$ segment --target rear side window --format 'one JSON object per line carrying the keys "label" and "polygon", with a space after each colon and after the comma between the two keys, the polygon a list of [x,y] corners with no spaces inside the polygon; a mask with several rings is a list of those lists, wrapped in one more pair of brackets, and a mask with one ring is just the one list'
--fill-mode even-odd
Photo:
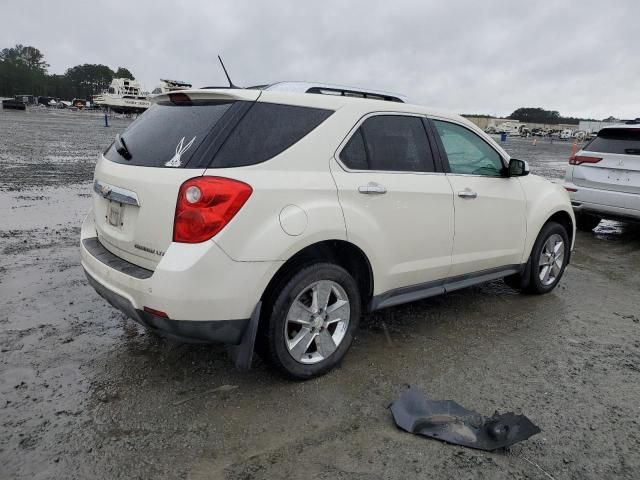
{"label": "rear side window", "polygon": [[640,155],[640,129],[636,128],[607,128],[600,131],[597,137],[584,147],[584,151],[589,151],[602,153],[623,154]]}
{"label": "rear side window", "polygon": [[120,136],[131,157],[127,159],[118,152],[114,143],[105,151],[105,157],[114,162],[137,166],[158,167],[183,167],[187,164],[202,142],[235,102],[199,102],[195,101],[182,103],[160,102],[153,105],[129,126]]}
{"label": "rear side window", "polygon": [[281,153],[299,141],[317,127],[334,112],[329,110],[306,107],[264,103],[255,103],[228,137],[216,155],[210,167],[215,168],[235,167],[251,165],[263,162]]}
{"label": "rear side window", "polygon": [[423,123],[420,117],[393,115],[380,115],[368,118],[354,134],[340,154],[340,159],[348,168],[356,170],[396,171],[421,172],[435,172],[433,157]]}

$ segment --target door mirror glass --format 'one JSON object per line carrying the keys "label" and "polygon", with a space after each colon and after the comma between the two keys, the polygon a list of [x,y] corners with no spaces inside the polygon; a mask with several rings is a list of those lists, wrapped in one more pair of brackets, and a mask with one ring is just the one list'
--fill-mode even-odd
{"label": "door mirror glass", "polygon": [[529,167],[527,162],[522,160],[512,158],[509,163],[508,172],[508,176],[511,177],[525,176],[529,174]]}

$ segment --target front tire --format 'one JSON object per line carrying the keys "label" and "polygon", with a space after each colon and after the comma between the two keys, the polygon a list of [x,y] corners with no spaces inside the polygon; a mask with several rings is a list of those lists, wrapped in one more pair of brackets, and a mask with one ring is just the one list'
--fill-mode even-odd
{"label": "front tire", "polygon": [[526,268],[523,274],[512,275],[505,278],[505,283],[515,289],[532,294],[546,294],[555,288],[563,274],[569,259],[570,244],[566,229],[561,225],[555,222],[549,222],[542,227],[534,245]]}
{"label": "front tire", "polygon": [[307,379],[327,373],[341,361],[352,343],[361,312],[361,300],[357,283],[349,273],[341,267],[330,263],[317,263],[303,268],[292,275],[281,290],[268,305],[261,336],[262,348],[267,361],[291,378],[298,379]]}

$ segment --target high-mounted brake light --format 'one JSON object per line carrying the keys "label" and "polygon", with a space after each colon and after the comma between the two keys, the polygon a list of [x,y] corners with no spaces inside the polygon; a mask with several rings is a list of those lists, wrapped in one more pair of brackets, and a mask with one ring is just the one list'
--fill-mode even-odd
{"label": "high-mounted brake light", "polygon": [[173,104],[185,103],[189,103],[191,102],[191,98],[186,94],[181,92],[176,92],[178,93],[170,93],[168,94],[170,102],[175,103]]}
{"label": "high-mounted brake light", "polygon": [[190,179],[183,183],[179,190],[174,222],[173,242],[186,243],[199,243],[210,239],[226,226],[242,207],[252,193],[252,188],[247,184],[239,181],[221,177],[204,176]]}
{"label": "high-mounted brake light", "polygon": [[603,159],[600,157],[596,157],[581,155],[572,155],[569,159],[569,164],[574,165],[580,165],[584,163],[588,163],[592,164],[600,162]]}

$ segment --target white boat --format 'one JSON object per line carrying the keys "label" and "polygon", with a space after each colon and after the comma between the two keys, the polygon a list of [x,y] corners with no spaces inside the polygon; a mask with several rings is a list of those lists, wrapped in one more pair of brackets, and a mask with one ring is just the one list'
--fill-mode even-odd
{"label": "white boat", "polygon": [[94,96],[94,103],[103,108],[118,113],[140,113],[149,108],[150,104],[145,93],[141,91],[141,86],[138,81],[125,78],[114,78],[108,89],[104,91],[99,95]]}
{"label": "white boat", "polygon": [[169,93],[175,91],[190,89],[192,86],[192,84],[183,81],[166,79],[160,79],[160,85],[154,89],[151,93],[154,94],[160,94]]}

